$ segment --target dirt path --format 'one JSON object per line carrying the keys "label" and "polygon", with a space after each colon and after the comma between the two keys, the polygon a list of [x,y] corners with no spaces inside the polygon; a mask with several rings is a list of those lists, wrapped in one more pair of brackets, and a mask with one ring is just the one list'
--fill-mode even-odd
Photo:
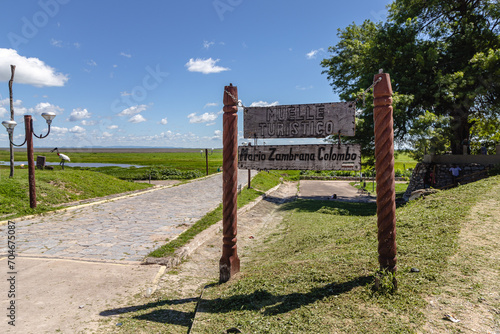
{"label": "dirt path", "polygon": [[[424,329],[423,333],[500,333],[500,187],[497,186],[487,194],[483,195],[478,203],[472,210],[466,222],[462,227],[459,238],[459,251],[450,260],[450,264],[445,275],[449,278],[449,285],[443,288],[443,293],[427,297],[429,303],[425,312],[428,322]],[[446,313],[461,321],[456,323],[442,319]]]}

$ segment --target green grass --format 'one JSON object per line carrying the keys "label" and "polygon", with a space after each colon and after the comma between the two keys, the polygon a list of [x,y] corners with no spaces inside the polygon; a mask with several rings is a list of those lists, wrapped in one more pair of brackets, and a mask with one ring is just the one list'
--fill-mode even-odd
{"label": "green grass", "polygon": [[[410,333],[420,330],[426,320],[423,311],[427,304],[423,295],[437,293],[446,284],[447,278],[443,273],[447,267],[449,258],[456,253],[458,233],[471,208],[478,200],[478,194],[487,194],[493,187],[500,188],[500,176],[439,193],[422,200],[414,201],[397,210],[398,271],[396,275],[399,289],[394,293],[373,291],[374,275],[378,270],[376,205],[370,204],[299,200],[282,206],[286,217],[282,229],[272,234],[265,243],[251,254],[245,254],[247,260],[242,276],[223,285],[215,284],[205,291],[196,322],[196,332],[219,333],[228,328],[236,327],[244,333]],[[419,268],[419,273],[409,272],[412,267]],[[334,212],[349,212],[340,216]],[[329,213],[323,208],[332,208]]]}
{"label": "green grass", "polygon": [[[198,152],[177,152],[155,153],[108,153],[96,152],[96,153],[72,151],[65,151],[61,150],[61,153],[67,154],[70,158],[71,162],[80,163],[108,163],[153,166],[157,165],[184,170],[196,170],[205,171],[206,167],[206,160],[204,154],[202,155]],[[218,167],[222,166],[222,150],[214,150],[212,155],[208,156],[209,166],[209,173],[215,173]],[[60,162],[61,160],[55,153],[39,152],[35,150],[34,156],[41,155],[46,157],[46,161],[51,162]],[[16,161],[26,161],[26,153],[23,151],[16,151],[14,157]],[[0,161],[9,161],[9,151],[0,150]]]}
{"label": "green grass", "polygon": [[[395,183],[395,188],[396,198],[401,198],[404,194],[407,188],[409,183],[408,182],[402,183],[397,182],[399,183]],[[370,194],[374,196],[376,196],[377,184],[376,182],[372,181],[366,181],[366,185],[365,190]],[[350,184],[358,189],[362,189],[363,187],[363,182],[359,183],[360,182],[351,182]]]}
{"label": "green grass", "polygon": [[75,170],[69,169],[48,171],[50,170],[36,170],[35,175],[37,205],[37,209],[31,209],[29,203],[28,169],[15,168],[14,178],[9,178],[9,170],[6,168],[0,168],[0,219],[8,219],[31,214],[37,214],[57,209],[64,203],[76,201],[147,188],[149,184],[134,183],[120,180],[108,175],[82,170]]}
{"label": "green grass", "polygon": [[[148,256],[153,257],[165,257],[173,255],[176,250],[185,245],[198,234],[219,221],[223,219],[222,207],[222,203],[215,209],[208,213],[187,230],[182,233],[175,239],[151,252]],[[263,194],[267,191],[280,183],[280,178],[290,179],[290,175],[286,173],[279,173],[275,171],[268,172],[260,172],[251,180],[251,190],[245,187],[238,196],[237,203],[238,208],[241,208]],[[293,174],[290,170],[286,172]]]}

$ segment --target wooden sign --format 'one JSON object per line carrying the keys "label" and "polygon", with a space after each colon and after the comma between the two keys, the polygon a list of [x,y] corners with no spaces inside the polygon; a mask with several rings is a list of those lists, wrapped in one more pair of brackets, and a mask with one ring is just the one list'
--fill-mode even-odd
{"label": "wooden sign", "polygon": [[359,171],[361,168],[361,155],[360,145],[343,145],[333,144],[327,144],[321,145],[316,144],[312,145],[276,145],[254,146],[238,146],[238,168],[245,169],[270,170],[354,170]]}
{"label": "wooden sign", "polygon": [[344,136],[354,136],[355,132],[355,102],[339,102],[335,103],[291,105],[260,107],[248,107],[244,109],[244,138],[324,138],[331,135],[336,135],[339,133]]}

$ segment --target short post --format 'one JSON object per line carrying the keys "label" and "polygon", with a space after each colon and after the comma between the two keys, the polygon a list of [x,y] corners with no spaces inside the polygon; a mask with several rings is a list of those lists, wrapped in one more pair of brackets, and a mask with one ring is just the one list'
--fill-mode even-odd
{"label": "short post", "polygon": [[46,158],[45,156],[37,156],[36,163],[36,168],[42,170],[45,168]]}
{"label": "short post", "polygon": [[220,277],[219,281],[222,283],[226,282],[235,274],[239,272],[240,268],[240,260],[237,254],[237,186],[237,177],[238,173],[237,158],[238,149],[237,142],[238,137],[237,130],[237,126],[238,96],[237,87],[230,84],[230,86],[225,86],[223,101],[224,106],[223,123],[223,243],[222,256],[219,263]]}
{"label": "short post", "polygon": [[29,177],[29,187],[30,207],[35,209],[37,205],[36,196],[35,171],[33,143],[31,116],[26,114],[24,117],[26,138],[27,150],[28,167]]}
{"label": "short post", "polygon": [[208,160],[208,149],[205,149],[206,165],[206,173],[207,177],[209,175]]}
{"label": "short post", "polygon": [[251,189],[251,171],[252,170],[248,169],[248,189]]}
{"label": "short post", "polygon": [[[382,78],[374,87],[374,121],[375,145],[377,196],[378,249],[380,269],[393,273],[397,271],[396,262],[396,220],[394,158],[393,108],[392,107],[392,90],[389,74],[381,72],[374,77],[374,82]],[[397,289],[397,283],[394,278],[394,288]]]}

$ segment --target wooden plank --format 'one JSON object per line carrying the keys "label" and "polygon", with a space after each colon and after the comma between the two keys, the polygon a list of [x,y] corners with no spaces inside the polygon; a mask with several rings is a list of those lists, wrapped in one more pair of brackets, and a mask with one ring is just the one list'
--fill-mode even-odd
{"label": "wooden plank", "polygon": [[360,145],[343,145],[333,144],[315,144],[313,145],[275,145],[253,146],[242,146],[238,147],[238,167],[242,169],[273,170],[361,170],[361,152]]}
{"label": "wooden plank", "polygon": [[338,102],[334,103],[291,105],[260,107],[248,107],[244,109],[244,138],[324,138],[330,135],[337,135],[340,130],[341,135],[348,136],[355,136],[355,102]]}

